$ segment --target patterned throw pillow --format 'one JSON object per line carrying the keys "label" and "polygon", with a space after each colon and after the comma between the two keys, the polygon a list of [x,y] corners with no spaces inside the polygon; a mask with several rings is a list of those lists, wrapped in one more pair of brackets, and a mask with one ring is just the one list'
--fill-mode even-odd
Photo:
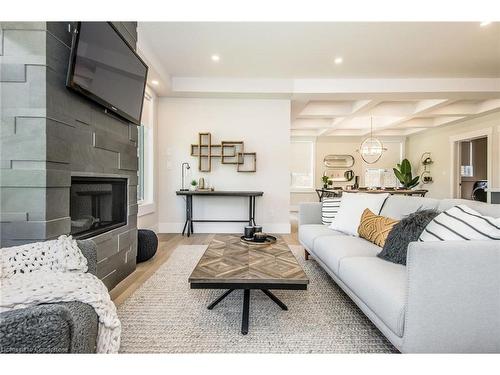
{"label": "patterned throw pillow", "polygon": [[479,213],[465,205],[457,205],[443,212],[434,218],[425,228],[419,237],[419,241],[438,241],[483,240],[500,240],[500,218],[496,219],[488,216],[483,216]]}
{"label": "patterned throw pillow", "polygon": [[340,206],[341,200],[340,196],[339,198],[324,198],[322,201],[322,223],[325,225],[330,225],[332,221],[335,217],[337,213]]}
{"label": "patterned throw pillow", "polygon": [[359,236],[377,245],[378,246],[383,247],[389,234],[393,227],[398,221],[387,217],[381,216],[374,214],[371,210],[367,208],[363,212],[358,230]]}

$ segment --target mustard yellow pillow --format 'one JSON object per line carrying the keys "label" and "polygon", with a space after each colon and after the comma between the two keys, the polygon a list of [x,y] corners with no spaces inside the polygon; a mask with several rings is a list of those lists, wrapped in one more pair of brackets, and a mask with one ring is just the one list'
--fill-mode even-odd
{"label": "mustard yellow pillow", "polygon": [[387,238],[389,233],[393,227],[398,221],[387,217],[381,216],[375,214],[368,208],[364,210],[364,211],[361,217],[360,224],[358,228],[358,232],[359,236],[381,247],[383,247]]}

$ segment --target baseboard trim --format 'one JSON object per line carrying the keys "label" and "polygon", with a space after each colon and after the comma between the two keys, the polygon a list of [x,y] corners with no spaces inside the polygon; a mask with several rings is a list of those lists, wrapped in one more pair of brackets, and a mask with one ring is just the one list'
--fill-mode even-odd
{"label": "baseboard trim", "polygon": [[[244,223],[194,223],[194,229],[195,233],[243,233]],[[291,231],[291,226],[289,222],[284,223],[264,223],[259,225],[263,225],[263,231],[270,233],[285,234],[289,234]],[[164,222],[158,224],[158,233],[181,233],[184,226],[184,222]]]}

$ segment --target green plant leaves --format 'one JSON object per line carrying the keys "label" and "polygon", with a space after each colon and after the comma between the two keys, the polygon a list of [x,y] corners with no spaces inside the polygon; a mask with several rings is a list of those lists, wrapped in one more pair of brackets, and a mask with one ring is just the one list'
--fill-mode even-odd
{"label": "green plant leaves", "polygon": [[413,188],[418,184],[419,180],[419,176],[413,177],[411,169],[411,164],[408,159],[403,159],[401,163],[396,165],[399,168],[393,168],[394,173],[396,177],[400,182],[404,188],[409,189]]}
{"label": "green plant leaves", "polygon": [[411,180],[407,187],[411,189],[412,188],[414,187],[418,184],[419,180],[419,176],[417,176]]}
{"label": "green plant leaves", "polygon": [[404,177],[403,175],[398,169],[394,168],[393,169],[395,175],[402,184],[404,184]]}
{"label": "green plant leaves", "polygon": [[405,175],[410,175],[411,177],[411,165],[408,159],[404,159],[401,164],[401,172]]}

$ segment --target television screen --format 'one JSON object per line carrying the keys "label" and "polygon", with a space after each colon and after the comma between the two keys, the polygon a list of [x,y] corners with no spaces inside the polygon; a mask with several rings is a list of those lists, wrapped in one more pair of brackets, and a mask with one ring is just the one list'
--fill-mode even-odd
{"label": "television screen", "polygon": [[144,93],[147,76],[148,67],[110,22],[80,22],[74,35],[67,81],[67,86],[88,97],[124,118],[136,124],[140,123]]}

